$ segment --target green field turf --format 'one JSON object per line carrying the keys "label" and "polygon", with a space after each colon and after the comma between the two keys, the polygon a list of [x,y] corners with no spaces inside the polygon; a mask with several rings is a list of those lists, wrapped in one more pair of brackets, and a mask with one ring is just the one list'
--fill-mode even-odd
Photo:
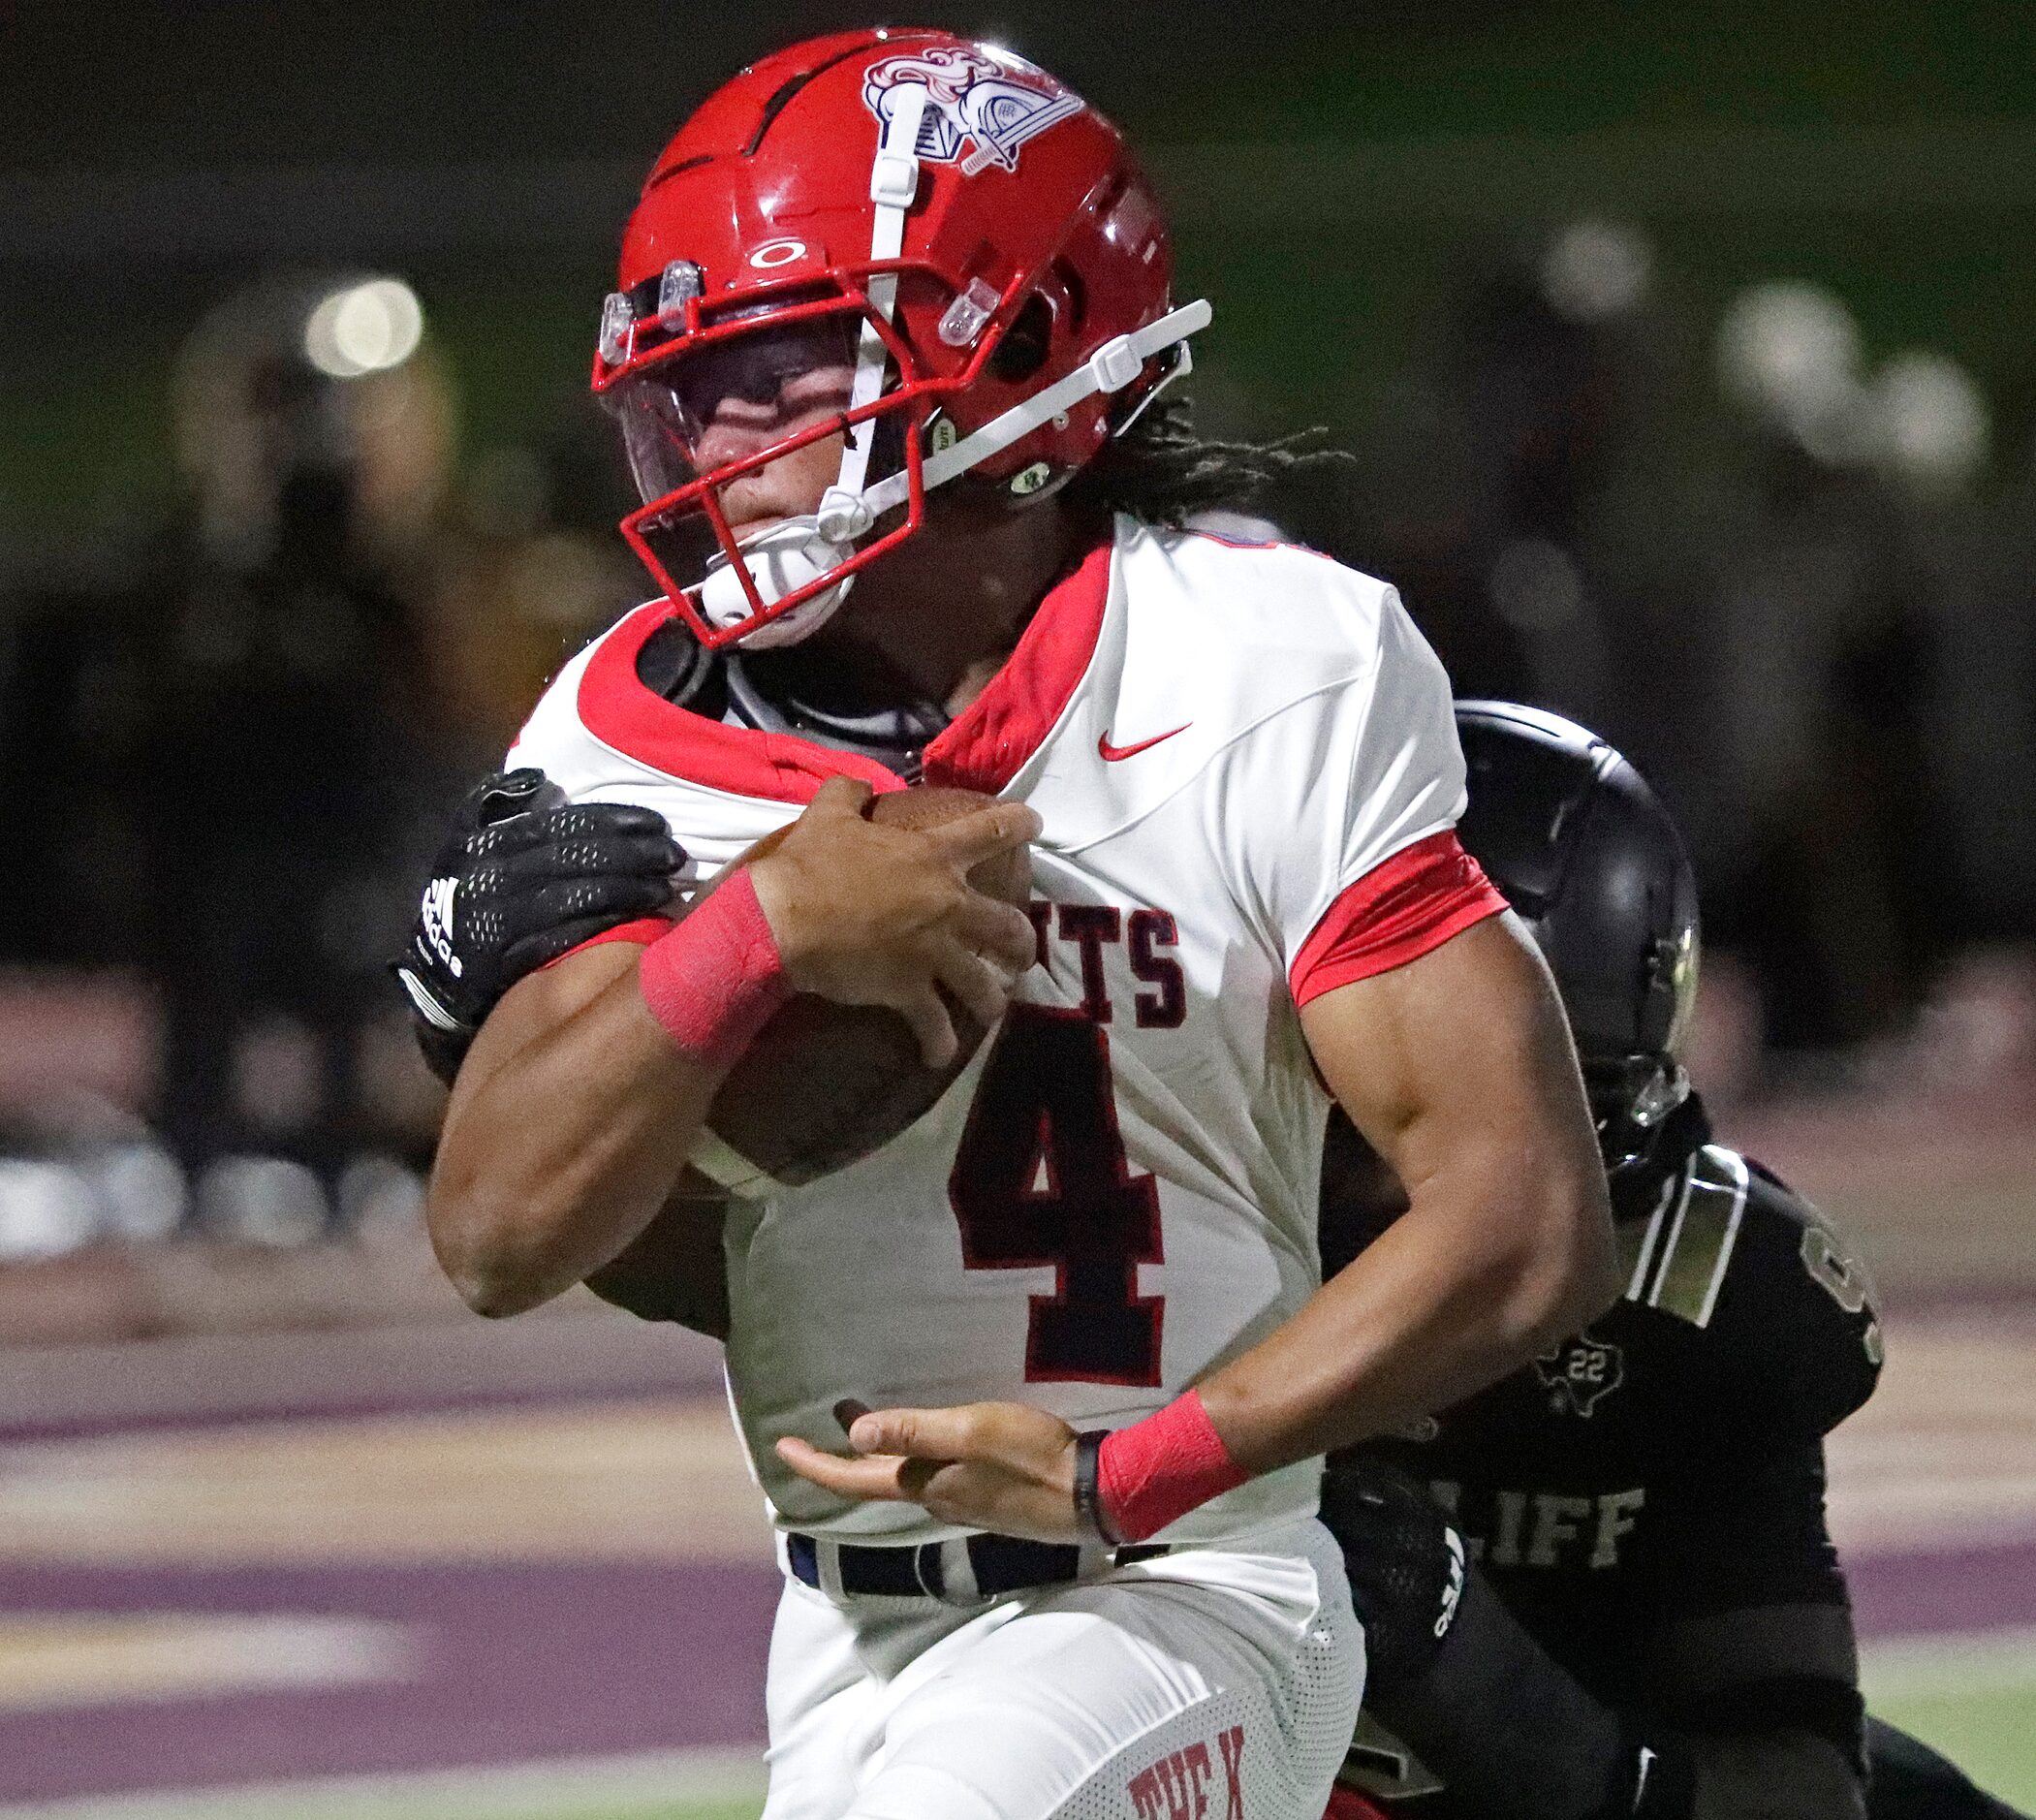
{"label": "green field turf", "polygon": [[[379,1778],[226,1793],[139,1797],[0,1809],[0,1820],[757,1820],[762,1804],[762,1769],[741,1752],[606,1761],[580,1770],[557,1765],[450,1775]],[[1944,1751],[1988,1790],[2018,1807],[2036,1809],[2036,1657],[2006,1658],[1981,1648],[1920,1664],[1912,1660],[1878,1670],[1869,1651],[1865,1678],[1873,1711]]]}
{"label": "green field turf", "polygon": [[2025,1808],[2036,1807],[2036,1684],[1974,1695],[1927,1696],[1875,1702],[1875,1710],[1881,1717],[1929,1743],[1960,1765],[1977,1783],[2009,1804]]}
{"label": "green field turf", "polygon": [[1887,1640],[1862,1650],[1862,1681],[1870,1711],[1926,1742],[1958,1763],[1984,1788],[2018,1807],[2036,1809],[2036,1627],[1992,1632]]}
{"label": "green field turf", "polygon": [[[1875,1700],[1874,1709],[1881,1717],[1933,1745],[1961,1765],[1981,1786],[2014,1805],[2036,1809],[2036,1678],[2025,1684],[1974,1693],[1910,1694]],[[647,1800],[642,1804],[557,1809],[544,1820],[756,1820],[761,1803],[755,1800],[675,1804]],[[486,1820],[532,1820],[529,1810],[519,1806]],[[445,1820],[442,1813],[420,1807],[403,1820]]]}
{"label": "green field turf", "polygon": [[[2018,1807],[2036,1807],[2036,1683],[1977,1694],[1926,1695],[1875,1701],[1880,1716],[1932,1744],[1960,1764],[1983,1787]],[[642,1804],[605,1804],[598,1807],[558,1807],[542,1820],[756,1820],[761,1804],[758,1800],[668,1803],[647,1799]],[[485,1820],[535,1820],[531,1809],[518,1805],[486,1816]],[[407,1811],[400,1820],[447,1820],[445,1808],[419,1807]],[[397,1820],[392,1809],[362,1809],[361,1820],[371,1812]],[[484,1820],[461,1807],[458,1820]]]}

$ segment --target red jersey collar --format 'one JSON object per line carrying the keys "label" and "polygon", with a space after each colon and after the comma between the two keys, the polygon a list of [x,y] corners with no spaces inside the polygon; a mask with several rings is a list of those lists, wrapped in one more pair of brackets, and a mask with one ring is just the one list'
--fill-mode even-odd
{"label": "red jersey collar", "polygon": [[[579,716],[589,734],[624,756],[674,776],[745,797],[804,804],[831,775],[859,777],[880,792],[904,788],[904,780],[877,761],[799,737],[728,725],[671,703],[641,681],[638,657],[652,633],[673,614],[668,603],[659,600],[635,610],[598,643],[583,673],[578,694]],[[1114,537],[1091,549],[1078,568],[1047,592],[1013,651],[975,701],[925,748],[924,781],[996,794],[1009,784],[1056,725],[1093,657],[1108,602]]]}
{"label": "red jersey collar", "polygon": [[659,600],[637,609],[601,641],[582,675],[578,695],[579,717],[591,736],[629,758],[671,775],[738,796],[803,804],[832,776],[845,775],[867,781],[878,792],[903,789],[904,781],[877,761],[794,736],[728,725],[671,703],[641,681],[636,664],[647,638],[674,614],[668,602]]}
{"label": "red jersey collar", "polygon": [[1060,718],[1094,656],[1108,602],[1115,540],[1113,535],[1096,545],[1074,571],[1046,593],[1010,656],[972,704],[926,747],[924,757],[924,781],[996,794],[1004,789],[1036,752]]}

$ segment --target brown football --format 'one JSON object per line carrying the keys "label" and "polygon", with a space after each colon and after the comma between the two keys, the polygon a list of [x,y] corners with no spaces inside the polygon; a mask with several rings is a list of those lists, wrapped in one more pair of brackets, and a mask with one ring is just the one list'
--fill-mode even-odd
{"label": "brown football", "polygon": [[[900,1134],[932,1107],[979,1048],[987,1031],[950,997],[947,1002],[960,1045],[955,1061],[939,1071],[925,1066],[905,1020],[888,1008],[844,1006],[813,994],[799,994],[774,1015],[723,1083],[713,1103],[707,1139],[695,1150],[695,1165],[736,1192],[768,1188],[761,1177],[795,1185],[812,1181],[861,1159]],[[873,821],[912,831],[934,828],[995,802],[994,797],[959,788],[924,786],[873,797],[867,812]],[[976,890],[1023,909],[1032,892],[1029,851],[1022,846],[979,864],[969,876]]]}

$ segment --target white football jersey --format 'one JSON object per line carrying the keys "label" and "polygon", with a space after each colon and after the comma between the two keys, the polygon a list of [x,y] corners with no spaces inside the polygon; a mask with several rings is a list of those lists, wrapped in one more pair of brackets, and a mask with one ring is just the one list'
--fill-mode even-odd
{"label": "white football jersey", "polygon": [[[1302,1040],[1296,1000],[1415,957],[1501,905],[1451,835],[1465,781],[1445,675],[1389,587],[1311,551],[1161,531],[1120,517],[1112,540],[1050,593],[984,694],[925,751],[924,777],[1029,802],[1044,820],[1032,860],[1039,957],[1002,1024],[933,1110],[879,1152],[802,1188],[763,1183],[734,1204],[725,1232],[734,1327],[726,1360],[736,1417],[777,1522],[792,1529],[906,1542],[952,1533],[913,1505],[847,1505],[784,1469],[771,1445],[787,1433],[842,1452],[833,1407],[845,1396],[878,1408],[1013,1398],[1049,1409],[1081,1428],[1120,1426],[1152,1411],[1291,1317],[1319,1283],[1316,1201],[1327,1099]],[[636,802],[659,810],[703,875],[795,815],[828,776],[841,771],[897,788],[881,765],[800,738],[711,722],[669,703],[637,678],[636,655],[669,612],[660,602],[635,612],[572,661],[545,696],[508,760],[542,768],[574,801]],[[1181,1519],[1168,1539],[1225,1541],[1314,1511],[1319,1462],[1303,1462],[1254,1480]]]}

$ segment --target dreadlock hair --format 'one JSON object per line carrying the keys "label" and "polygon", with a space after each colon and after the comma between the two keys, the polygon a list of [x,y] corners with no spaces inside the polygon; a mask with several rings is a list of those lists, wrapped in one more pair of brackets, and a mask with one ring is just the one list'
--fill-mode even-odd
{"label": "dreadlock hair", "polygon": [[1154,403],[1068,481],[1062,494],[1069,506],[1103,517],[1118,511],[1151,524],[1177,527],[1196,513],[1222,508],[1239,508],[1293,473],[1351,461],[1347,451],[1307,447],[1324,432],[1318,426],[1267,443],[1204,439],[1193,432],[1189,400],[1176,396]]}

